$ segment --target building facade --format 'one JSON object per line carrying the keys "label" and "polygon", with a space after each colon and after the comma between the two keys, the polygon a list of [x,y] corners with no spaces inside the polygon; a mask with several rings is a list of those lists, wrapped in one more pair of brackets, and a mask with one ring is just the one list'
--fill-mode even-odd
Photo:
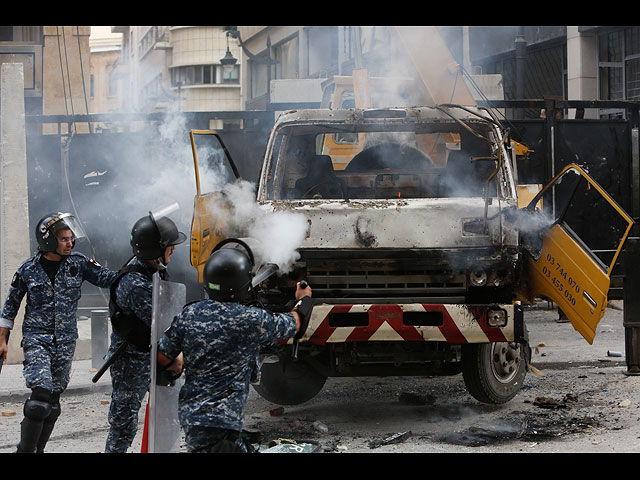
{"label": "building facade", "polygon": [[122,52],[122,34],[111,32],[111,27],[106,26],[91,26],[90,49],[91,53],[90,60],[89,105],[89,113],[105,113],[120,112],[122,108],[122,87],[117,70]]}
{"label": "building facade", "polygon": [[[625,100],[634,101],[639,100],[640,26],[490,26],[437,27],[455,60],[472,74],[501,74],[505,99]],[[264,108],[270,92],[267,86],[268,79],[309,78],[327,78],[333,75],[349,75],[352,68],[366,68],[372,75],[391,76],[401,73],[396,61],[405,55],[401,48],[393,47],[389,29],[422,27],[356,27],[352,26],[312,27],[253,26],[238,27],[240,42],[252,55],[246,54],[241,68],[243,89],[246,93],[246,108]],[[622,110],[603,110],[587,109],[586,118],[625,114]],[[536,116],[540,112],[528,112]]]}
{"label": "building facade", "polygon": [[[122,34],[122,51],[118,73],[123,82],[123,111],[128,112],[146,113],[162,111],[183,111],[187,112],[210,111],[230,111],[242,109],[239,67],[235,67],[228,74],[224,71],[220,62],[227,49],[227,38],[222,26],[114,26],[111,31]],[[241,56],[240,47],[229,45],[236,56]]]}
{"label": "building facade", "polygon": [[[401,72],[393,61],[403,55],[402,49],[392,49],[388,27],[320,26],[114,26],[110,31],[122,35],[119,59],[98,60],[108,54],[104,51],[91,53],[89,44],[90,26],[2,26],[0,30],[0,62],[22,62],[25,70],[25,108],[27,114],[59,114],[67,115],[116,111],[142,113],[162,111],[222,111],[265,108],[270,101],[272,79],[320,79],[349,74],[353,68],[364,67],[373,75],[396,75]],[[438,28],[457,62],[473,73],[501,74],[505,99],[553,97],[570,100],[638,100],[640,96],[640,27],[636,26],[452,26]],[[221,62],[228,48],[237,63],[230,72],[225,72]],[[620,110],[588,112],[587,117],[622,115]],[[94,97],[98,88],[108,88],[106,100]],[[235,37],[226,35],[229,28],[236,29]]]}

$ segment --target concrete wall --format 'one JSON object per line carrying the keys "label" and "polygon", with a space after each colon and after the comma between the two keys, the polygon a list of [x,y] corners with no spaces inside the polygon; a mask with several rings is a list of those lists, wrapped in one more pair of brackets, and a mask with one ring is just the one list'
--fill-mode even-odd
{"label": "concrete wall", "polygon": [[[29,245],[29,222],[26,153],[25,115],[24,98],[24,72],[22,64],[4,63],[1,70],[0,99],[0,127],[1,131],[0,172],[0,298],[4,304],[12,278],[20,264],[30,256]],[[24,310],[24,300],[11,333],[7,363],[20,363],[23,359],[22,348],[20,348],[22,319]]]}

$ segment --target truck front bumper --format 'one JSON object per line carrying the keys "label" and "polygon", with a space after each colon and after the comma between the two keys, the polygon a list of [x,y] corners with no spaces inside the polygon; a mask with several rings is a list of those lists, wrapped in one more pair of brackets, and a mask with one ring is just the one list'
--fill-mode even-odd
{"label": "truck front bumper", "polygon": [[524,325],[522,307],[517,304],[415,304],[320,304],[315,306],[306,332],[302,340],[318,345],[333,343],[375,341],[415,341],[444,342],[452,344],[503,342],[527,342],[527,335]]}

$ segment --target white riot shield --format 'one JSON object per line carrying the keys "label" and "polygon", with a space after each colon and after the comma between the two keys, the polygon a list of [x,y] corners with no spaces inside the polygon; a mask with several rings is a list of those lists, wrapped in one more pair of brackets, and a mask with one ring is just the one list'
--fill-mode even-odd
{"label": "white riot shield", "polygon": [[184,382],[183,375],[177,379],[174,386],[162,386],[156,385],[157,367],[156,369],[157,342],[171,323],[173,319],[182,309],[186,301],[186,287],[182,284],[161,280],[158,273],[154,273],[152,283],[152,314],[151,337],[151,379],[149,393],[148,435],[148,453],[157,453],[178,452],[180,441],[180,426],[178,416],[178,393]]}

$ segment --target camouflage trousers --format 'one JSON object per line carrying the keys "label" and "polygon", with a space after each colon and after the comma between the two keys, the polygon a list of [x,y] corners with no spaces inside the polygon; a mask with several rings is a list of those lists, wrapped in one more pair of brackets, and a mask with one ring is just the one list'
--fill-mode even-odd
{"label": "camouflage trousers", "polygon": [[39,387],[52,392],[63,392],[67,387],[69,383],[72,364],[76,344],[76,340],[57,341],[53,335],[41,335],[27,334],[22,340],[22,346],[24,355],[23,374],[28,389]]}
{"label": "camouflage trousers", "polygon": [[[112,392],[108,420],[110,427],[106,442],[105,453],[125,453],[132,443],[137,433],[139,417],[139,411],[150,384],[150,353],[137,350],[133,346],[128,346],[124,353],[111,365],[110,372],[112,383]],[[115,350],[113,341],[110,353]]]}

